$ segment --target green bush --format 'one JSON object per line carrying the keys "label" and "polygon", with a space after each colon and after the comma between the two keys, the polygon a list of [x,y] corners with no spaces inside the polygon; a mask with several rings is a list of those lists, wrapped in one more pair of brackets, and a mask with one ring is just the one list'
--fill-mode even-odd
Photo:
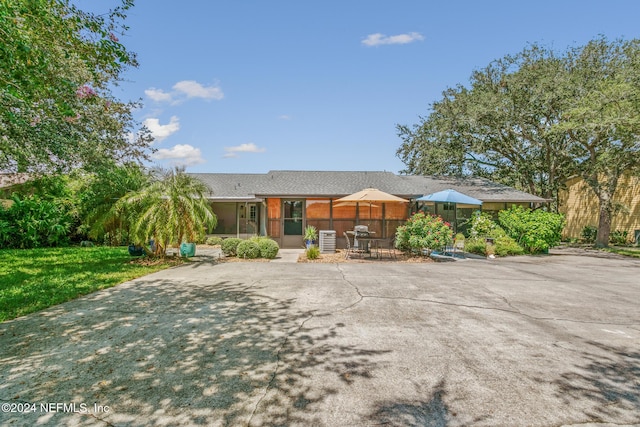
{"label": "green bush", "polygon": [[468,232],[470,238],[497,237],[496,233],[500,233],[498,235],[503,235],[504,232],[488,213],[476,211],[470,220],[470,226]]}
{"label": "green bush", "polygon": [[524,253],[524,249],[512,238],[506,235],[498,237],[494,240],[495,248],[495,255],[501,256],[514,255],[521,255]]}
{"label": "green bush", "polygon": [[213,236],[215,237],[210,237],[206,239],[206,244],[211,246],[220,245],[222,244],[223,240],[221,237]]}
{"label": "green bush", "polygon": [[611,231],[609,240],[611,244],[616,245],[626,245],[628,242],[628,233],[629,232],[625,231],[616,230],[616,231]]}
{"label": "green bush", "polygon": [[248,259],[254,259],[260,257],[260,249],[258,245],[255,241],[249,240],[242,240],[237,246],[236,252],[238,257]]}
{"label": "green bush", "polygon": [[475,237],[470,237],[465,240],[465,251],[471,253],[482,255],[486,255],[486,243],[485,238]]}
{"label": "green bush", "polygon": [[551,247],[555,245],[561,241],[561,233],[564,226],[564,215],[549,212],[542,210],[534,210],[526,209],[520,206],[514,206],[507,210],[500,211],[498,215],[500,224],[507,234],[512,238],[529,253],[545,252]]}
{"label": "green bush", "polygon": [[316,259],[318,258],[320,254],[320,250],[319,248],[315,246],[312,246],[307,249],[306,250],[306,255],[307,259],[312,259],[310,260]]}
{"label": "green bush", "polygon": [[420,212],[413,215],[404,225],[397,228],[395,245],[399,249],[405,252],[420,252],[424,248],[433,250],[441,248],[451,243],[453,233],[449,223],[445,222],[441,217],[429,215]]}
{"label": "green bush", "polygon": [[278,243],[273,240],[269,238],[263,238],[258,241],[257,244],[260,250],[260,257],[268,259],[274,259],[277,255],[279,251],[279,247]]}
{"label": "green bush", "polygon": [[244,240],[237,238],[228,238],[223,240],[221,244],[221,248],[225,256],[236,256],[237,252],[237,249],[238,245]]}
{"label": "green bush", "polygon": [[68,244],[71,227],[74,220],[68,206],[61,200],[48,200],[35,195],[22,197],[16,194],[12,197],[13,203],[7,210],[0,205],[0,247],[7,248],[19,248],[24,249],[31,248],[60,246]]}
{"label": "green bush", "polygon": [[588,225],[583,228],[581,232],[581,236],[582,240],[586,243],[594,243],[597,237],[597,227],[592,225]]}
{"label": "green bush", "polygon": [[513,239],[505,234],[499,236],[493,237],[494,243],[491,249],[487,244],[485,238],[478,237],[465,239],[465,251],[471,253],[482,255],[489,255],[490,252],[498,256],[521,255],[524,253],[524,249]]}

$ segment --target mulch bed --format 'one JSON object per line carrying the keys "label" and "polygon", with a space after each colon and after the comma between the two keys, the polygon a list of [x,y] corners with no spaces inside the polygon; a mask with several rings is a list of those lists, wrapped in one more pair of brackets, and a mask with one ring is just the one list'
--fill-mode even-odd
{"label": "mulch bed", "polygon": [[[313,260],[307,259],[304,253],[300,254],[297,263],[355,263],[378,262],[414,263],[431,263],[435,261],[428,257],[414,257],[408,256],[398,251],[395,258],[389,258],[386,253],[381,259],[375,258],[369,259],[368,256],[354,255],[348,259],[345,259],[345,249],[337,249],[335,254],[320,254],[318,258]],[[246,259],[234,257],[222,257],[213,261],[222,263],[245,262],[270,262],[271,260],[262,258],[252,259]],[[219,247],[220,246],[198,245],[198,247],[209,248]]]}
{"label": "mulch bed", "polygon": [[381,258],[368,258],[368,256],[354,255],[347,259],[345,259],[345,251],[341,249],[338,249],[335,254],[320,254],[318,258],[313,260],[307,259],[304,253],[299,256],[298,261],[300,263],[354,263],[377,262],[389,262],[412,263],[430,263],[435,261],[428,257],[410,257],[402,253],[396,252],[396,258],[389,258],[386,254]]}
{"label": "mulch bed", "polygon": [[182,257],[168,257],[170,256],[164,258],[160,257],[155,257],[143,256],[129,261],[129,264],[132,264],[144,266],[151,266],[167,264],[174,266],[180,265],[186,262]]}

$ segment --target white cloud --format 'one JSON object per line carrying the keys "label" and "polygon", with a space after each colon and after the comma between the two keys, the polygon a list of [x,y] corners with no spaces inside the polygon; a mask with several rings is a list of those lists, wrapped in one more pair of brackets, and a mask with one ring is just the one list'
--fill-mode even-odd
{"label": "white cloud", "polygon": [[174,90],[186,95],[189,98],[197,98],[221,100],[224,96],[222,90],[217,86],[205,86],[193,80],[186,80],[176,83],[173,87]]}
{"label": "white cloud", "polygon": [[217,85],[205,86],[194,80],[182,80],[173,85],[171,92],[165,92],[164,90],[153,87],[145,90],[145,95],[152,100],[156,102],[168,102],[174,104],[179,104],[186,99],[195,98],[199,98],[209,100],[213,99],[220,100],[224,98],[224,94],[221,88]]}
{"label": "white cloud", "polygon": [[278,116],[278,119],[283,120],[290,120],[293,118],[289,115],[285,114]]}
{"label": "white cloud", "polygon": [[201,150],[188,144],[179,144],[169,149],[160,149],[151,156],[157,160],[169,160],[172,165],[177,166],[189,166],[206,162],[202,157]]}
{"label": "white cloud", "polygon": [[176,116],[172,116],[168,124],[164,125],[160,124],[159,119],[155,118],[149,118],[144,120],[143,124],[148,128],[155,139],[156,142],[160,142],[176,132],[180,129],[179,118]]}
{"label": "white cloud", "polygon": [[379,33],[371,34],[367,36],[367,38],[362,41],[362,44],[369,46],[389,45],[398,44],[406,44],[411,42],[424,40],[424,37],[420,33],[414,32],[406,34],[402,34],[391,36],[387,36],[383,34]]}
{"label": "white cloud", "polygon": [[169,102],[173,99],[172,98],[171,94],[165,92],[161,89],[151,88],[145,90],[145,94],[151,99],[154,101],[159,102]]}
{"label": "white cloud", "polygon": [[223,157],[228,158],[238,157],[238,153],[243,152],[249,152],[256,153],[265,152],[267,149],[259,147],[253,143],[245,143],[237,146],[227,147],[223,148],[226,152]]}

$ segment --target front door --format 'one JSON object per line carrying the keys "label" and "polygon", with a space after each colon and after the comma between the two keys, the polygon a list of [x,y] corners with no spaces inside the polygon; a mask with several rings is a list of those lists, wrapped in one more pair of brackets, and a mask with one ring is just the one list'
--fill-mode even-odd
{"label": "front door", "polygon": [[238,234],[240,238],[247,238],[258,234],[258,206],[254,203],[240,203],[238,210]]}
{"label": "front door", "polygon": [[303,247],[303,224],[304,200],[300,199],[294,200],[283,200],[283,235],[282,248],[299,248]]}

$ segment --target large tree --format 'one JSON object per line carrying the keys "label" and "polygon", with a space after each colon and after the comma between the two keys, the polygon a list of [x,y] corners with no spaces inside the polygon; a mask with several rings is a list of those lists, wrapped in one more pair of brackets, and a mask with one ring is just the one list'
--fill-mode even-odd
{"label": "large tree", "polygon": [[599,202],[599,220],[596,245],[602,247],[608,245],[614,207],[613,197],[623,173],[640,174],[640,40],[609,42],[601,37],[583,47],[571,50],[566,57],[568,77],[567,93],[567,107],[563,112],[562,119],[556,127],[556,132],[564,136],[568,142],[567,151],[575,172],[580,175],[593,191]]}
{"label": "large tree", "polygon": [[67,0],[1,0],[0,5],[0,172],[58,172],[80,167],[91,167],[104,161],[119,161],[144,158],[150,140],[148,132],[136,130],[137,125],[131,114],[137,103],[120,101],[113,96],[111,89],[120,81],[125,70],[137,66],[136,57],[118,40],[127,29],[123,24],[126,12],[133,6],[133,0],[123,0],[121,5],[105,15],[97,15],[81,11]]}
{"label": "large tree", "polygon": [[564,71],[562,63],[550,50],[535,45],[514,56],[507,56],[472,74],[469,88],[459,85],[444,92],[442,99],[433,103],[431,113],[414,127],[398,126],[399,135],[404,141],[397,153],[407,166],[405,172],[427,174],[460,175],[471,174],[486,177],[549,199],[555,198],[561,181],[567,174],[566,159],[551,154],[563,150],[566,143],[565,138],[551,131],[561,112],[562,92],[559,88]]}
{"label": "large tree", "polygon": [[599,37],[585,46],[573,48],[560,55],[544,47],[532,45],[516,55],[503,58],[472,74],[469,87],[459,86],[446,90],[442,99],[433,103],[431,113],[414,126],[398,126],[398,134],[404,140],[397,153],[407,166],[405,171],[411,173],[457,175],[474,174],[486,177],[556,201],[559,190],[570,175],[580,174],[592,188],[600,201],[599,245],[606,245],[609,237],[612,211],[611,197],[617,186],[617,180],[623,172],[637,170],[639,161],[640,68],[638,62],[638,41],[610,41]]}

